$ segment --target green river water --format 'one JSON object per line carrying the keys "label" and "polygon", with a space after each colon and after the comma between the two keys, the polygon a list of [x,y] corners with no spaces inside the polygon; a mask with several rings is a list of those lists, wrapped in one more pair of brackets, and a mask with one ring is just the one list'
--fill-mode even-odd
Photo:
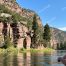
{"label": "green river water", "polygon": [[66,53],[66,51],[57,51],[51,54],[45,54],[40,52],[38,53],[22,53],[17,55],[13,54],[13,55],[10,54],[6,54],[2,55],[1,53],[0,58],[0,66],[65,66],[61,63],[58,63],[57,60],[58,57],[61,57],[65,55]]}

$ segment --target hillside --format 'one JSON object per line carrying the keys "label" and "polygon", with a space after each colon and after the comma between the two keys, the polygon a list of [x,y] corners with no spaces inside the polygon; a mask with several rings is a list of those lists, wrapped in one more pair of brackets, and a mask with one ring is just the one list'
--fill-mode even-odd
{"label": "hillside", "polygon": [[51,39],[52,46],[54,43],[55,47],[57,43],[62,43],[66,42],[66,32],[58,29],[56,28],[52,28],[51,26],[51,34],[52,38],[51,36],[52,40]]}

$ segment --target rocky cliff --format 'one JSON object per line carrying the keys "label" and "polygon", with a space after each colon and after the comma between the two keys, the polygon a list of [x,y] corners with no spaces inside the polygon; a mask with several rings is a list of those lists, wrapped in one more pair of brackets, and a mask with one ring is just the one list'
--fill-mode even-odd
{"label": "rocky cliff", "polygon": [[37,22],[40,29],[42,32],[42,24],[39,16],[33,11],[28,9],[22,8],[16,3],[16,0],[0,0],[0,47],[4,46],[4,45],[6,42],[7,37],[9,37],[10,41],[11,42],[15,45],[13,46],[17,46],[19,48],[23,48],[25,44],[26,46],[27,44],[27,48],[30,48],[31,43],[31,39],[32,27],[33,17],[35,13],[37,17]]}

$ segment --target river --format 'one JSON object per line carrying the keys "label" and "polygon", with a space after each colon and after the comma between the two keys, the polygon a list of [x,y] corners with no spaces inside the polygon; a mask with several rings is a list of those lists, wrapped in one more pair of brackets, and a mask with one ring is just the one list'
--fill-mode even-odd
{"label": "river", "polygon": [[37,53],[29,53],[31,52],[25,53],[21,53],[17,55],[15,54],[6,54],[2,55],[1,53],[0,58],[0,66],[65,66],[61,63],[58,63],[57,60],[58,57],[61,57],[65,55],[66,53],[66,51],[56,51],[53,53],[47,54],[39,52]]}

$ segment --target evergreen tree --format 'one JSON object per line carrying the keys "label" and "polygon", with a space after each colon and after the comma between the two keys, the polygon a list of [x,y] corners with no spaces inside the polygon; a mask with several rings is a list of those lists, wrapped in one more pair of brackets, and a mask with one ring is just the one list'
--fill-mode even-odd
{"label": "evergreen tree", "polygon": [[60,48],[60,46],[58,42],[57,44],[57,50],[61,49]]}
{"label": "evergreen tree", "polygon": [[37,44],[37,37],[38,33],[37,35],[38,31],[38,25],[36,15],[34,15],[32,25],[33,34],[32,41],[32,47],[35,48],[36,48]]}
{"label": "evergreen tree", "polygon": [[51,35],[50,28],[48,24],[47,23],[44,27],[44,32],[43,36],[45,43],[45,47],[50,47],[50,43]]}
{"label": "evergreen tree", "polygon": [[63,45],[64,45],[64,50],[66,50],[66,40]]}
{"label": "evergreen tree", "polygon": [[63,50],[64,48],[62,41],[60,44],[60,50]]}
{"label": "evergreen tree", "polygon": [[35,32],[36,31],[38,27],[36,15],[34,14],[32,26],[32,28]]}

